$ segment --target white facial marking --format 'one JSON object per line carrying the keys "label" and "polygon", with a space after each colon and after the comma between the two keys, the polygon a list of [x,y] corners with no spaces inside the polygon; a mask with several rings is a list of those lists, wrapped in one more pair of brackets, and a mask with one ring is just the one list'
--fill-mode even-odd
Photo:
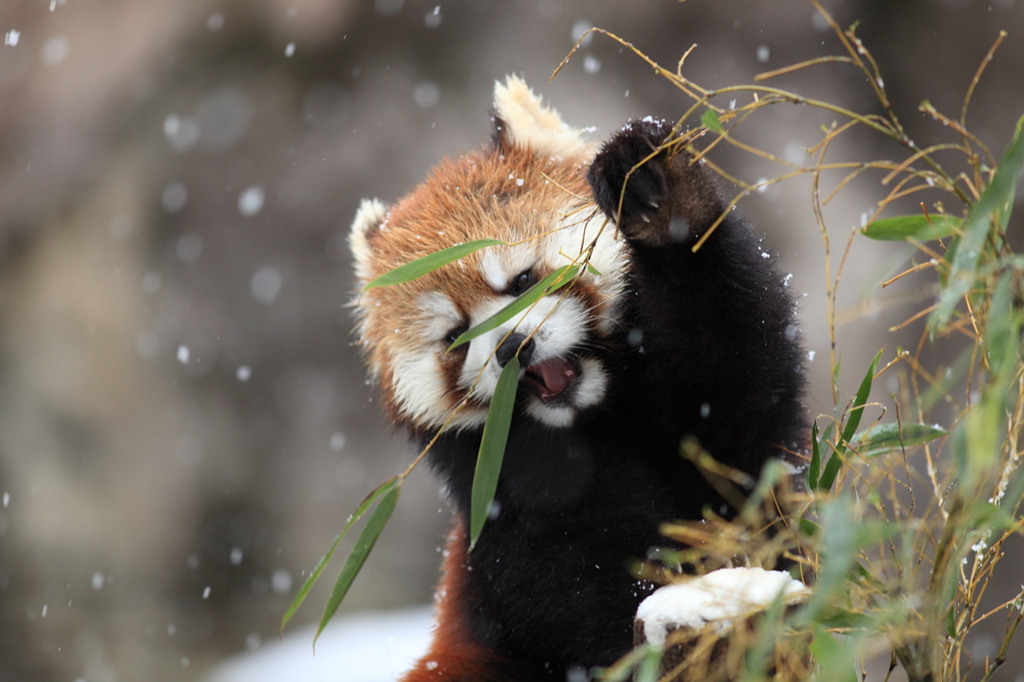
{"label": "white facial marking", "polygon": [[[585,220],[586,216],[579,213],[572,214],[566,211],[567,215],[562,221],[564,228],[553,232],[550,237],[551,243],[543,250],[547,254],[570,254],[574,256],[594,242],[594,246],[589,263],[601,276],[586,270],[581,275],[582,281],[593,283],[601,294],[602,299],[597,310],[593,311],[599,333],[608,334],[618,327],[619,306],[624,290],[624,274],[628,268],[628,252],[624,241],[615,238],[615,228],[613,223],[605,221],[603,214],[598,213]],[[560,260],[554,267],[566,264],[565,258],[559,256]]]}
{"label": "white facial marking", "polygon": [[444,396],[446,389],[441,369],[433,353],[429,352],[402,352],[396,352],[393,360],[394,392],[396,402],[400,410],[408,414],[423,417],[428,421],[433,422],[440,418],[440,413],[444,412]]}
{"label": "white facial marking", "polygon": [[462,320],[461,314],[449,297],[439,291],[429,291],[420,295],[417,301],[418,307],[422,314],[418,330],[425,342],[429,342],[443,340],[451,329],[459,325]]}
{"label": "white facial marking", "polygon": [[[450,419],[455,405],[446,393],[447,389],[435,349],[424,348],[417,352],[397,352],[393,361],[394,395],[399,411],[413,419],[416,423],[438,427]],[[470,428],[482,426],[486,419],[486,410],[464,407],[449,423],[451,429]]]}
{"label": "white facial marking", "polygon": [[[580,301],[569,296],[560,302],[558,293],[543,298],[530,308],[516,316],[507,323],[476,338],[470,344],[460,378],[461,385],[468,389],[472,386],[473,395],[482,400],[489,400],[493,393],[501,369],[493,356],[494,350],[506,335],[514,329],[526,335],[535,330],[533,337],[535,345],[533,363],[564,355],[585,341],[587,313]],[[499,296],[473,311],[471,323],[477,324],[500,310],[514,299],[510,296]]]}
{"label": "white facial marking", "polygon": [[583,358],[581,361],[580,374],[571,396],[572,405],[547,404],[533,395],[526,405],[527,412],[537,420],[554,427],[566,427],[571,425],[578,411],[598,404],[604,399],[607,388],[607,376],[600,362],[591,358]]}
{"label": "white facial marking", "polygon": [[515,276],[524,271],[532,268],[537,263],[536,244],[529,242],[510,247],[496,247],[485,250],[481,256],[480,265],[480,270],[485,280],[494,292],[501,292],[506,290]]}

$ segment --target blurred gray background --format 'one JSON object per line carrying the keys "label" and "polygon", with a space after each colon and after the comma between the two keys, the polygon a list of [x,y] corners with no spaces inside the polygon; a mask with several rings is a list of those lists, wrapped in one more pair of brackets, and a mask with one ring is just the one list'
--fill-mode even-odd
{"label": "blurred gray background", "polygon": [[[669,68],[696,42],[684,72],[706,88],[750,82],[755,73],[841,50],[805,0],[364,0],[3,0],[0,11],[0,260],[0,681],[193,680],[222,658],[270,641],[299,585],[363,495],[411,461],[410,448],[381,419],[353,344],[346,302],[353,287],[345,234],[360,197],[393,200],[412,187],[439,158],[479,146],[490,134],[487,109],[494,80],[519,72],[574,126],[594,126],[599,139],[633,115],[679,116],[691,103],[637,58],[606,37],[594,36],[552,83],[547,79],[583,30],[595,24],[618,34]],[[1011,32],[976,91],[968,124],[993,149],[1002,149],[1024,107],[1024,3],[1019,0],[834,0],[826,4],[844,27],[859,18],[859,33],[879,60],[886,86],[911,136],[922,146],[951,136],[916,109],[924,98],[955,119],[973,73],[1001,28]],[[830,412],[823,245],[810,211],[809,182],[800,179],[753,196],[740,206],[766,234],[799,299],[812,379],[809,412]],[[362,610],[429,602],[449,513],[425,468],[406,485],[401,504],[343,608]],[[905,279],[894,293],[876,298],[878,282],[897,272],[912,252],[857,240],[846,265],[840,296],[844,382],[856,382],[878,347],[916,344],[916,332],[897,337],[885,331],[920,307],[927,275]],[[833,118],[807,108],[777,107],[759,113],[743,130],[744,139],[797,162]],[[854,69],[830,63],[772,83],[863,111],[877,111],[871,90]],[[835,254],[884,192],[876,176],[864,176],[828,206]],[[834,145],[833,160],[901,155],[897,146],[857,131]],[[781,169],[724,148],[713,158],[748,182],[776,175]],[[295,622],[317,619],[327,590],[319,589]],[[1000,674],[1005,681],[1020,674],[1020,658]]]}

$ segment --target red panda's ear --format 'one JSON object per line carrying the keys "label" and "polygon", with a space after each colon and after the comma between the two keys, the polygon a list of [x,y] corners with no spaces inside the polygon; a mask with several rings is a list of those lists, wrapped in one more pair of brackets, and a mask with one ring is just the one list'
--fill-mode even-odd
{"label": "red panda's ear", "polygon": [[507,149],[513,146],[529,148],[538,153],[566,158],[593,154],[593,146],[584,139],[581,131],[566,125],[556,111],[543,105],[541,99],[517,76],[509,75],[504,82],[496,82],[495,86],[492,119],[495,125],[495,142],[498,149]]}
{"label": "red panda's ear", "polygon": [[370,280],[372,252],[371,237],[379,229],[387,214],[387,207],[377,199],[363,199],[352,223],[349,239],[349,245],[355,260],[355,272],[358,278],[364,283]]}

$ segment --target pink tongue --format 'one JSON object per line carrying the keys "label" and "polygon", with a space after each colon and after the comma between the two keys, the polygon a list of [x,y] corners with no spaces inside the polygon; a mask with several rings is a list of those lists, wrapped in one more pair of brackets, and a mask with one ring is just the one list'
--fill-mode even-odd
{"label": "pink tongue", "polygon": [[555,358],[529,367],[528,371],[539,376],[543,383],[547,393],[552,396],[560,394],[575,376],[575,372],[564,358]]}

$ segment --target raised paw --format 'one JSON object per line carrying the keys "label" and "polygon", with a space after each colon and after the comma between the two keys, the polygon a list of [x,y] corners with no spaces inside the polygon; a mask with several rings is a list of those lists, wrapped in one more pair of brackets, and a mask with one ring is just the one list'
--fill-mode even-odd
{"label": "raised paw", "polygon": [[657,247],[673,244],[690,246],[729,208],[722,199],[712,174],[686,151],[676,149],[651,155],[672,136],[672,123],[646,118],[629,122],[600,149],[587,174],[596,202],[602,211],[616,222],[618,228],[630,242]]}
{"label": "raised paw", "polygon": [[613,219],[618,219],[619,228],[630,238],[661,211],[668,189],[664,154],[648,158],[671,134],[672,124],[648,118],[630,121],[614,136],[604,144],[592,163],[587,178],[593,190],[595,201],[604,213]]}

